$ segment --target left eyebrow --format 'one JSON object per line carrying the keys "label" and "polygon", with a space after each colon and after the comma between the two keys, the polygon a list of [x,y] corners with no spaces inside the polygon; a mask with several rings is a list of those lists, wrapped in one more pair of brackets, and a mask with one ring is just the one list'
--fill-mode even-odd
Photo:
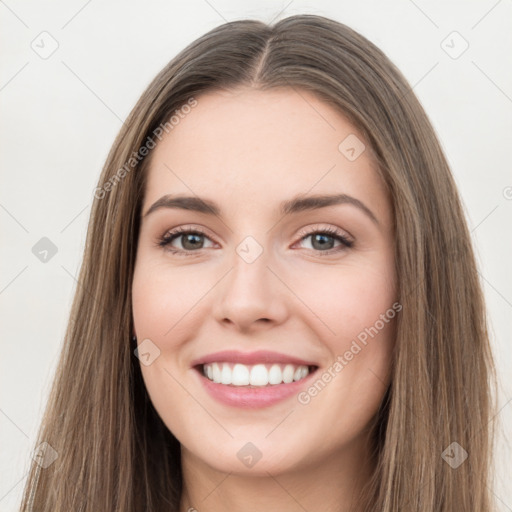
{"label": "left eyebrow", "polygon": [[352,196],[345,194],[338,194],[334,195],[328,195],[296,196],[290,200],[284,201],[281,205],[281,211],[282,215],[286,215],[308,210],[314,210],[330,206],[341,204],[348,204],[354,206],[359,209],[369,217],[375,224],[379,225],[379,222],[373,212],[360,200]]}
{"label": "left eyebrow", "polygon": [[[340,204],[348,204],[357,208],[372,220],[375,224],[380,225],[373,212],[360,200],[352,196],[345,194],[336,194],[334,195],[310,195],[312,196],[299,195],[289,200],[283,201],[280,205],[280,212],[282,216],[288,215],[304,211],[310,211]],[[163,208],[170,208],[188,210],[215,216],[222,217],[220,207],[214,202],[208,199],[195,196],[172,195],[168,194],[163,196],[153,203],[146,213],[143,216],[144,218],[153,212]]]}

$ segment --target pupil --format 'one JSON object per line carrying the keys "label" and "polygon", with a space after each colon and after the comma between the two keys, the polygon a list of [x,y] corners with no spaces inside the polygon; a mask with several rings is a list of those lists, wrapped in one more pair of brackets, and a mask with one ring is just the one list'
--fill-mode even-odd
{"label": "pupil", "polygon": [[[318,234],[314,236],[313,241],[313,247],[316,248],[325,248],[326,246],[325,238],[330,239],[331,239],[332,242],[333,237],[331,236],[320,234]],[[319,247],[315,247],[315,243],[318,241],[320,242]],[[321,242],[322,238],[325,241]]]}
{"label": "pupil", "polygon": [[193,249],[197,248],[197,244],[194,244],[192,240],[193,238],[197,242],[201,240],[198,240],[201,235],[191,234],[189,234],[185,236],[185,241],[183,245],[186,249],[188,243],[191,242],[191,246],[187,248],[192,249]]}

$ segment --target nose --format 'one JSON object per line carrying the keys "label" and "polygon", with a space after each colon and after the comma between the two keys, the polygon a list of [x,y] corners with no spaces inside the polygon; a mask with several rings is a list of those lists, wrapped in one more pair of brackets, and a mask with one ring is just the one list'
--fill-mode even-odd
{"label": "nose", "polygon": [[279,276],[280,271],[269,267],[270,260],[264,250],[254,261],[238,254],[233,258],[233,266],[217,286],[217,296],[215,300],[214,313],[216,319],[227,326],[246,332],[253,330],[268,329],[284,322],[289,314],[288,309],[291,303],[291,293],[283,282],[283,276]]}

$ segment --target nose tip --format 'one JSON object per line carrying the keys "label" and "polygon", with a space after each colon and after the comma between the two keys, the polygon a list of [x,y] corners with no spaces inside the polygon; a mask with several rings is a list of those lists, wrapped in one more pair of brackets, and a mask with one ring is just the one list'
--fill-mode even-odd
{"label": "nose tip", "polygon": [[224,283],[219,285],[219,296],[215,306],[215,311],[217,319],[225,324],[235,325],[242,330],[246,330],[253,326],[265,327],[282,322],[287,317],[285,295],[286,289],[267,264],[266,258],[262,256],[263,248],[252,236],[248,238],[237,247],[242,248],[241,255],[237,253],[233,266],[225,277]]}

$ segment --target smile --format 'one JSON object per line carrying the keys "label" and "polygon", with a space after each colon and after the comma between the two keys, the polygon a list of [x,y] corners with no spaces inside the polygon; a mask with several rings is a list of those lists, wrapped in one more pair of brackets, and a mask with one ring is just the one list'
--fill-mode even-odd
{"label": "smile", "polygon": [[239,387],[259,387],[272,386],[282,384],[287,384],[301,380],[308,376],[317,367],[304,365],[290,364],[262,364],[248,365],[239,363],[219,362],[215,362],[202,365],[202,373],[206,378],[215,383]]}

